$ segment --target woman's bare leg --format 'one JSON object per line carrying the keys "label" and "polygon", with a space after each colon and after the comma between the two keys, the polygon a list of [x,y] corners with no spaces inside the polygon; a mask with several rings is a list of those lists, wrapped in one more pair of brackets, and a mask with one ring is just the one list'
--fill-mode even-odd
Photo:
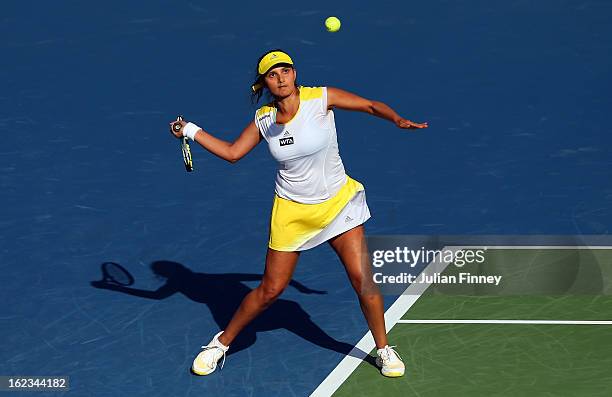
{"label": "woman's bare leg", "polygon": [[268,249],[264,274],[262,281],[259,286],[247,294],[240,306],[236,311],[223,333],[219,336],[218,340],[226,346],[230,345],[243,328],[274,302],[287,286],[291,280],[299,256],[299,252],[284,252]]}
{"label": "woman's bare leg", "polygon": [[329,243],[338,255],[344,266],[348,276],[358,296],[361,308],[374,338],[377,348],[383,348],[388,344],[385,327],[384,318],[384,307],[382,295],[373,281],[367,250],[363,224],[329,240]]}

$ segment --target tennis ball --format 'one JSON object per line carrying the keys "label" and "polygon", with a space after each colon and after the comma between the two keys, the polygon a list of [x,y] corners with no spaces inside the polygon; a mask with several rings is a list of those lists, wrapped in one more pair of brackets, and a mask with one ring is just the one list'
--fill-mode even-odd
{"label": "tennis ball", "polygon": [[341,24],[340,20],[336,17],[334,16],[330,16],[332,17],[328,17],[325,21],[325,26],[328,32],[336,32],[340,30]]}

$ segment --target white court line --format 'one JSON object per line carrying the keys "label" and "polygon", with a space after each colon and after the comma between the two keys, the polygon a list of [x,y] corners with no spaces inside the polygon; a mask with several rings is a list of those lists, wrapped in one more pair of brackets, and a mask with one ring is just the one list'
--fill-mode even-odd
{"label": "white court line", "polygon": [[414,320],[399,320],[398,323],[407,324],[533,324],[540,325],[538,324],[547,325],[612,325],[612,321],[606,320],[587,320],[583,321],[579,320],[488,320],[464,319],[430,320],[416,319]]}
{"label": "white court line", "polygon": [[[367,354],[375,348],[375,342],[369,330],[356,345],[354,349],[341,361],[314,391],[310,396],[313,397],[327,397],[331,396],[362,362],[365,356],[362,352]],[[432,283],[416,283],[410,285],[385,313],[385,326],[388,333]],[[426,274],[430,273],[441,272],[450,264],[438,261],[431,261],[422,272]],[[456,252],[464,247],[444,247],[443,249]]]}
{"label": "white court line", "polygon": [[[511,246],[499,246],[477,245],[472,246],[468,245],[463,245],[465,246],[460,246],[464,249],[506,249],[535,250],[541,249],[543,250],[547,249],[551,250],[556,249],[569,250],[567,249],[582,250],[612,250],[612,246],[521,246],[517,245]],[[449,246],[445,248],[452,248]]]}

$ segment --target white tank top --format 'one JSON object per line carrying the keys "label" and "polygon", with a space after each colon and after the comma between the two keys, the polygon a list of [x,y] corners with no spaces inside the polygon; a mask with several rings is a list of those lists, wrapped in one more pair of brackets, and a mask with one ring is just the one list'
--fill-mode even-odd
{"label": "white tank top", "polygon": [[334,196],[346,182],[345,170],[339,154],[333,111],[327,109],[327,87],[300,87],[300,103],[296,115],[286,124],[276,124],[276,108],[271,104],[260,107],[255,114],[255,122],[261,134],[267,142],[270,152],[279,165],[275,189],[277,196],[297,202],[308,204],[320,203]]}

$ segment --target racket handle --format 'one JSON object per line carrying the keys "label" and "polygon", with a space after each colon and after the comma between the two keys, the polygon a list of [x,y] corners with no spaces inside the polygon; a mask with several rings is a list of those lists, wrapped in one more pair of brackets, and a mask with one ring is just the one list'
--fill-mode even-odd
{"label": "racket handle", "polygon": [[[181,128],[182,128],[181,124],[177,123],[176,123],[174,124],[173,125],[173,130],[176,132],[180,132]],[[180,115],[178,115],[176,120],[177,122],[179,121],[183,121],[183,117]]]}

